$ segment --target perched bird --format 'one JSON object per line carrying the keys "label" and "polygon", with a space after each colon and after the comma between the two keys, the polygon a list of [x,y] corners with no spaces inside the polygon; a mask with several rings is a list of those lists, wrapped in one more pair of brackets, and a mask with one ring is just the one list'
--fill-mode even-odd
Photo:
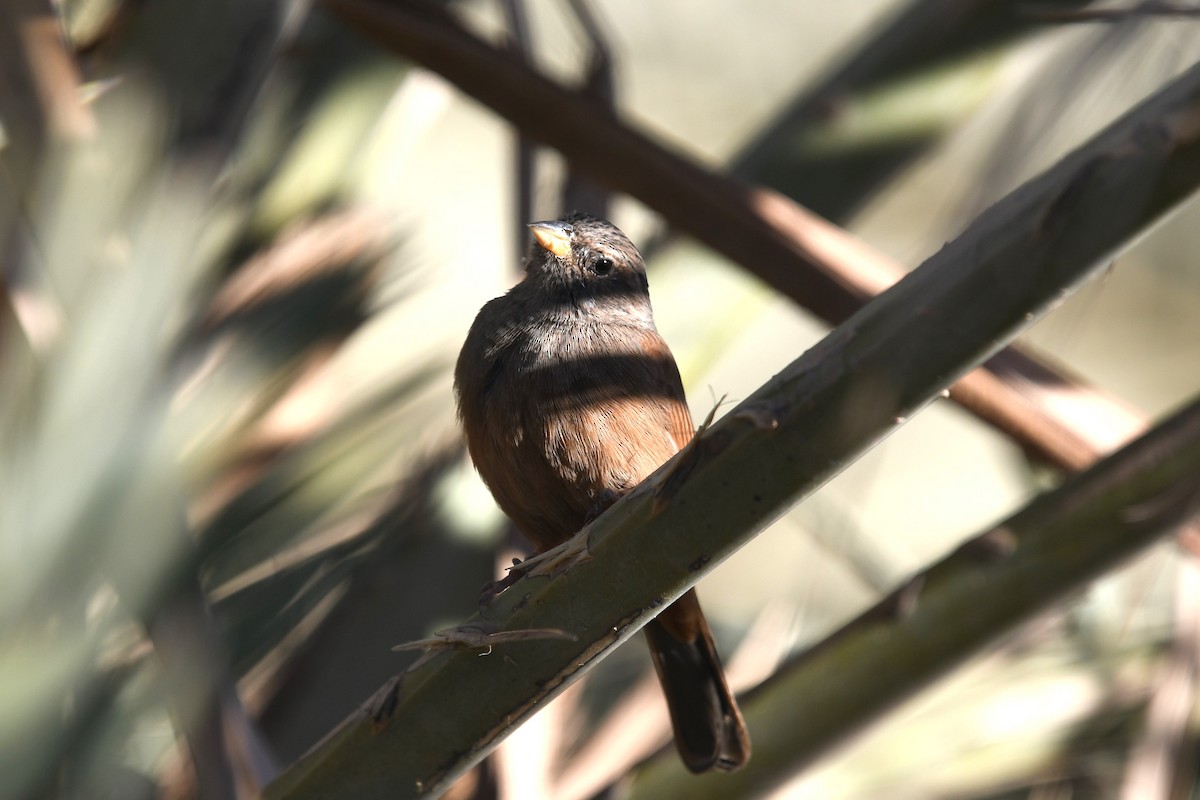
{"label": "perched bird", "polygon": [[[559,221],[530,224],[533,238],[523,280],[503,296],[488,302],[476,317],[456,364],[455,383],[458,409],[474,464],[501,508],[540,552],[564,542],[688,443],[694,432],[676,362],[654,324],[643,258],[630,240],[611,223],[578,213]],[[735,770],[747,761],[751,749],[742,716],[728,687],[706,618],[692,589],[645,627],[653,661],[666,697],[678,751],[691,771]]]}

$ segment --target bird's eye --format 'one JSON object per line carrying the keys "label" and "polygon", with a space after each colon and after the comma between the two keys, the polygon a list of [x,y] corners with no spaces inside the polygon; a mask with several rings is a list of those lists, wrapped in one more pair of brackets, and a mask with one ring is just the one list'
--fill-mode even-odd
{"label": "bird's eye", "polygon": [[612,270],[614,265],[611,259],[605,258],[599,258],[594,261],[592,265],[592,270],[596,275],[603,276],[609,274]]}

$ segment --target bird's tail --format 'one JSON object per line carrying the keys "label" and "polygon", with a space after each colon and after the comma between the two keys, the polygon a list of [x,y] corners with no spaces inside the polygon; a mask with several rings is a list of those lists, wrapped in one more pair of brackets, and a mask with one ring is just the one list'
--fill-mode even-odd
{"label": "bird's tail", "polygon": [[740,768],[750,757],[749,737],[740,711],[728,687],[708,624],[701,610],[696,593],[692,589],[645,627],[653,661],[665,694],[678,751],[688,769],[696,773],[714,769],[729,773]]}

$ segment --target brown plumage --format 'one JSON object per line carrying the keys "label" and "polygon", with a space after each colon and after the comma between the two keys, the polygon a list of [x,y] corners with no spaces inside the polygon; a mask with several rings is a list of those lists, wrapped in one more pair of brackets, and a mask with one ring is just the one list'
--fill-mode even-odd
{"label": "brown plumage", "polygon": [[[534,240],[526,266],[526,277],[504,296],[486,303],[472,326],[456,364],[455,383],[459,411],[475,465],[500,506],[540,552],[560,544],[687,444],[694,432],[678,370],[669,349],[654,326],[643,261],[636,248],[620,230],[604,221],[576,213],[564,220],[530,225]],[[651,652],[667,701],[680,755],[690,770],[735,770],[748,760],[750,748],[742,717],[726,683],[709,629],[694,591],[689,591],[645,628]]]}

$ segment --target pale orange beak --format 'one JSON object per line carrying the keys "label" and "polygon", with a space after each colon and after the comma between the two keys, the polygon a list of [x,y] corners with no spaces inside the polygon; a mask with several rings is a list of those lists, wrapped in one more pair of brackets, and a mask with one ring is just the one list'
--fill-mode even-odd
{"label": "pale orange beak", "polygon": [[538,222],[527,225],[538,244],[544,249],[560,258],[565,258],[571,251],[570,235],[571,231],[570,226],[560,222]]}

